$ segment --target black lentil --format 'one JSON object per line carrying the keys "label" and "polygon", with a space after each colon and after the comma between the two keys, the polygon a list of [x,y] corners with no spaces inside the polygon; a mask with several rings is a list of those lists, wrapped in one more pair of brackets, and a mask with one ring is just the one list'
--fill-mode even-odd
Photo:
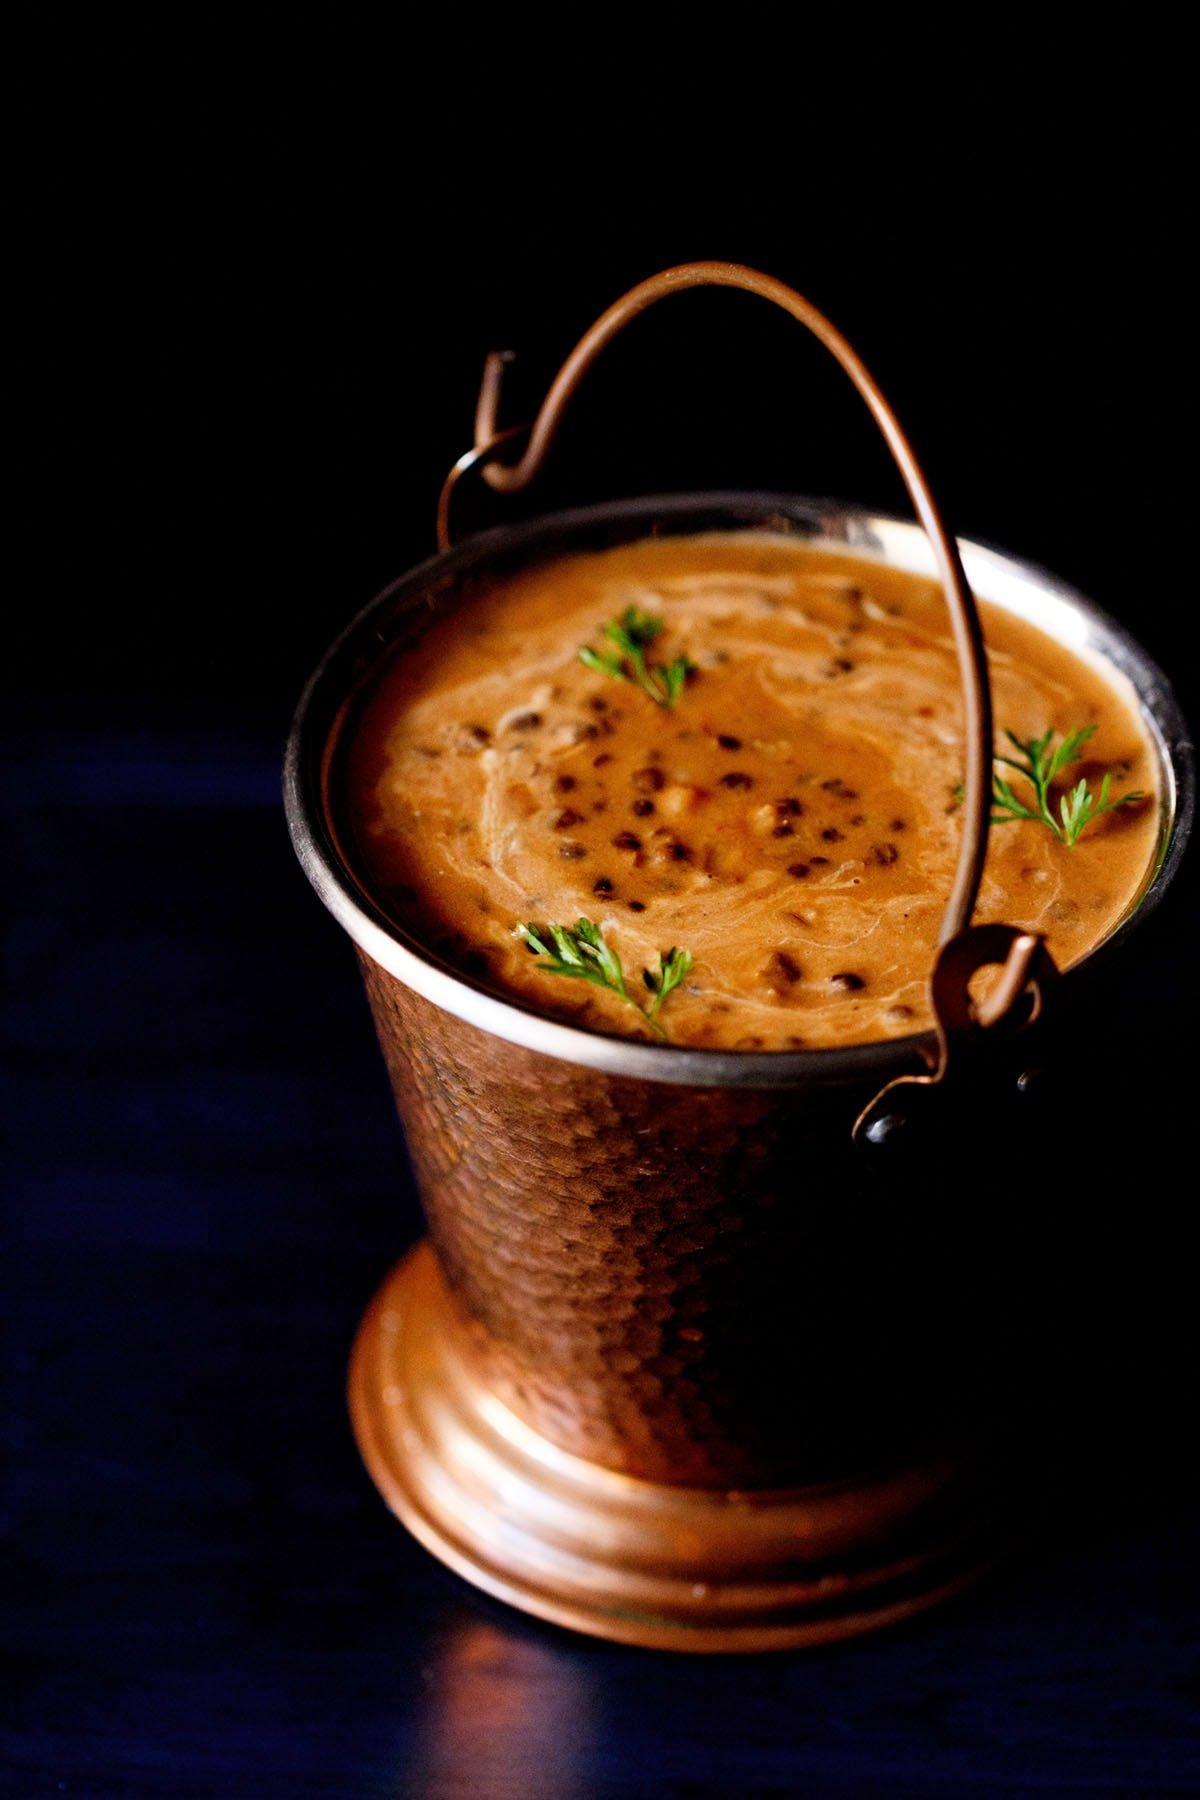
{"label": "black lentil", "polygon": [[632,777],[633,785],[642,793],[658,792],[663,788],[666,779],[661,769],[657,767],[645,767],[634,772]]}
{"label": "black lentil", "polygon": [[788,986],[794,985],[801,977],[802,969],[786,951],[776,950],[772,955],[764,971],[764,976],[768,983],[777,983],[781,981]]}

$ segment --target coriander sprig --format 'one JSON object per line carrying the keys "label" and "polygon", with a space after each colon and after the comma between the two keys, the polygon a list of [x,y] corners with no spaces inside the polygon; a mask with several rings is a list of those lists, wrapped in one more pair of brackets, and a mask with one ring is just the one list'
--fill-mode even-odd
{"label": "coriander sprig", "polygon": [[619,954],[606,943],[598,925],[586,918],[580,918],[575,929],[553,924],[518,923],[514,930],[531,952],[542,959],[538,966],[561,976],[585,980],[613,992],[634,1009],[660,1040],[668,1036],[656,1017],[665,999],[689,973],[694,962],[690,952],[674,948],[660,953],[658,968],[643,970],[643,981],[654,998],[648,1009],[642,1009],[627,990]]}
{"label": "coriander sprig", "polygon": [[993,776],[991,824],[1028,820],[1045,823],[1060,841],[1072,847],[1086,826],[1096,817],[1144,798],[1140,789],[1110,800],[1110,773],[1104,773],[1098,794],[1093,793],[1084,778],[1059,798],[1057,818],[1051,803],[1050,787],[1063,768],[1080,760],[1080,752],[1097,728],[1093,724],[1068,731],[1060,744],[1053,748],[1054,730],[1024,742],[1009,730],[1005,735],[1024,760],[998,754],[995,760],[1018,771],[1033,787],[1037,806],[1030,808],[1017,797],[1009,781],[998,775]]}
{"label": "coriander sprig", "polygon": [[686,655],[679,655],[668,664],[647,665],[645,652],[665,628],[663,620],[630,605],[618,619],[609,620],[604,627],[605,636],[616,646],[616,652],[599,652],[588,646],[581,647],[577,655],[584,664],[597,672],[638,685],[659,705],[667,709],[673,708],[689,675],[696,669]]}

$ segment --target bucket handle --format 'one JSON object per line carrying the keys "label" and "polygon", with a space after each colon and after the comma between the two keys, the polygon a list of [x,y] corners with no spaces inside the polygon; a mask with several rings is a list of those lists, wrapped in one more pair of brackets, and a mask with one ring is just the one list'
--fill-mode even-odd
{"label": "bucket handle", "polygon": [[[698,262],[674,266],[636,285],[610,306],[580,339],[558,372],[532,425],[497,430],[497,414],[506,356],[495,351],[488,354],[476,411],[474,448],[457,461],[443,485],[438,508],[438,549],[450,547],[449,510],[452,493],[460,478],[475,466],[494,490],[510,494],[525,488],[542,467],[566,407],[593,361],[625,324],[665,296],[701,285],[744,289],[778,305],[804,325],[829,349],[849,376],[879,425],[933,549],[951,616],[966,713],[966,773],[963,809],[964,828],[953,887],[941,922],[939,945],[944,944],[970,922],[982,874],[990,818],[993,727],[982,630],[956,543],[947,530],[920,465],[889,403],[851,344],[819,309],[789,286],[754,269],[728,262]],[[500,451],[527,431],[529,444],[516,463],[495,461]]]}
{"label": "bucket handle", "polygon": [[[809,329],[831,353],[851,379],[881,431],[931,545],[951,618],[965,711],[965,772],[962,835],[953,885],[941,921],[933,980],[936,987],[956,978],[964,1015],[971,1009],[966,990],[967,969],[995,959],[996,944],[987,927],[970,928],[985,860],[990,819],[993,720],[982,628],[955,539],[949,533],[913,449],[881,389],[847,339],[813,303],[781,281],[741,264],[716,261],[679,264],[639,283],[614,302],[583,335],[560,368],[533,422],[498,430],[499,401],[508,354],[494,351],[487,355],[475,417],[475,445],[452,466],[439,495],[437,526],[439,550],[450,548],[450,504],[458,481],[475,467],[496,492],[515,493],[527,486],[540,471],[568,404],[597,355],[630,320],[667,295],[701,286],[727,287],[752,292],[777,305]],[[1031,986],[1032,935],[1007,928],[1005,972],[991,1006],[977,1013],[977,1029],[1011,1021]],[[950,1043],[938,1008],[938,1079],[946,1069]],[[524,434],[529,442],[516,462],[499,461],[500,452]],[[978,940],[964,957],[952,949],[965,938]],[[1050,961],[1042,946],[1041,968]]]}

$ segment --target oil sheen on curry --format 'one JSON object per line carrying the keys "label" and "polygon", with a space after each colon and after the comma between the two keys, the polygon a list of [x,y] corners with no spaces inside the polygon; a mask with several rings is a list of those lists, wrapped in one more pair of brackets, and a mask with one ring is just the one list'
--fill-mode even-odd
{"label": "oil sheen on curry", "polygon": [[[926,988],[960,843],[963,713],[949,617],[938,583],[764,532],[651,539],[534,566],[477,593],[386,668],[359,713],[346,758],[354,856],[366,883],[401,927],[473,980],[548,1015],[608,1033],[650,1038],[651,976],[669,949],[691,953],[691,967],[659,1005],[657,1026],[674,1045],[757,1050],[817,1049],[907,1035],[931,1024]],[[1005,921],[1043,934],[1060,969],[1075,963],[1117,926],[1145,883],[1156,848],[1156,760],[1132,704],[1098,669],[1015,617],[981,602],[999,752],[1022,760],[1011,743],[1095,728],[1054,787],[1053,801],[1084,777],[1097,800],[1107,772],[1110,800],[1143,794],[1095,817],[1070,846],[1039,819],[993,824],[976,921]],[[629,1001],[607,987],[552,971],[520,928],[576,927],[587,920],[619,961]],[[685,658],[672,705],[597,665],[597,658],[635,674],[604,627],[630,610],[654,623],[643,656],[662,697],[670,665]],[[1034,788],[1016,769],[996,764],[1022,804],[1034,805]]]}

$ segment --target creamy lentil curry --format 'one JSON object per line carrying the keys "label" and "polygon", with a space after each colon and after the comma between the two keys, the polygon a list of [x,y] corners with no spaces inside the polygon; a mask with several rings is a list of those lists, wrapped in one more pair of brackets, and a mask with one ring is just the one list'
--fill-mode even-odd
{"label": "creamy lentil curry", "polygon": [[[765,532],[653,538],[528,568],[475,595],[385,668],[357,716],[345,762],[353,855],[367,884],[402,927],[473,979],[549,1015],[615,1034],[648,1036],[636,1011],[611,992],[545,970],[515,930],[521,923],[596,924],[622,961],[629,990],[646,1000],[641,973],[675,945],[692,952],[693,966],[660,1013],[672,1043],[716,1049],[815,1049],[905,1035],[928,1026],[927,980],[961,839],[962,706],[948,611],[937,582]],[[1113,799],[1137,789],[1146,797],[1096,818],[1070,847],[1039,821],[993,825],[976,916],[1042,932],[1060,968],[1075,963],[1116,927],[1146,881],[1157,839],[1156,761],[1131,699],[1095,667],[1012,615],[980,601],[1000,751],[1005,730],[1024,740],[1092,725],[1094,733],[1059,785],[1111,776]],[[580,647],[605,648],[604,625],[632,606],[663,621],[649,655],[663,666],[683,654],[693,667],[672,707],[583,663]],[[1005,769],[1025,800],[1029,785]]]}

